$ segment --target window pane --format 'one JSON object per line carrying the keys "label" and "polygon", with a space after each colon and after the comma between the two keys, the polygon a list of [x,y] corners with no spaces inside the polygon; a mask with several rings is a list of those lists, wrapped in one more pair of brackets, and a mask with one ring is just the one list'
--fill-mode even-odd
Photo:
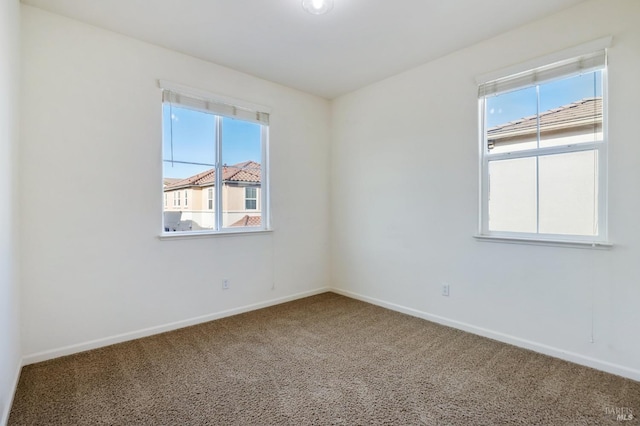
{"label": "window pane", "polygon": [[536,192],[537,188],[536,177],[536,157],[507,160],[493,161],[489,162],[489,204],[488,208],[489,218],[489,231],[503,231],[535,233],[537,229],[537,217]]}
{"label": "window pane", "polygon": [[539,89],[541,110],[540,119],[540,147],[547,147],[597,141],[602,140],[602,118],[603,114],[602,97],[602,75],[601,70],[540,85]]}
{"label": "window pane", "polygon": [[164,206],[164,232],[183,231],[211,230],[215,228],[215,218],[212,209],[208,209],[208,201],[206,195],[207,188],[214,184],[215,176],[214,166],[215,150],[215,115],[176,106],[165,103],[163,107],[163,171],[164,191],[173,202]]}
{"label": "window pane", "polygon": [[215,151],[214,147],[215,131],[215,115],[179,107],[164,103],[163,108],[163,160],[166,168],[168,164],[174,167],[180,168],[185,171],[183,175],[192,175],[199,169],[179,163],[194,163],[200,165],[214,166]]}
{"label": "window pane", "polygon": [[[222,118],[222,151],[223,175],[222,198],[222,221],[223,227],[260,227],[262,219],[260,201],[261,178],[262,148],[261,125],[244,121],[227,118]],[[245,188],[254,188],[255,197],[246,197],[252,193]]]}
{"label": "window pane", "polygon": [[485,115],[487,131],[486,139],[490,153],[511,152],[537,148],[537,93],[535,86],[486,98],[486,111]]}
{"label": "window pane", "polygon": [[179,231],[187,231],[213,228],[212,217],[204,217],[200,214],[201,190],[199,186],[203,181],[213,182],[213,169],[215,130],[215,119],[213,115],[175,106],[165,103],[163,107],[163,170],[164,192],[174,201],[165,205],[164,222],[164,232]]}
{"label": "window pane", "polygon": [[214,230],[214,212],[208,208],[208,199],[207,194],[208,188],[213,188],[215,176],[214,169],[207,166],[195,166],[191,165],[187,168],[179,167],[173,167],[165,162],[164,190],[165,196],[170,202],[164,204],[164,232],[207,230]]}
{"label": "window pane", "polygon": [[597,235],[597,223],[598,199],[597,188],[598,174],[597,161],[598,157],[596,151],[585,151],[545,156],[539,157],[539,227],[540,233],[575,235]]}

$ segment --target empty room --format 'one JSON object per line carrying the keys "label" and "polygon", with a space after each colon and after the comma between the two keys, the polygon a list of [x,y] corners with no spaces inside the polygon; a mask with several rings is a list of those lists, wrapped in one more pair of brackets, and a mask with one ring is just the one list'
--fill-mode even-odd
{"label": "empty room", "polygon": [[0,425],[261,425],[638,424],[640,419],[640,0],[277,0],[0,0],[0,217],[5,227],[0,236]]}

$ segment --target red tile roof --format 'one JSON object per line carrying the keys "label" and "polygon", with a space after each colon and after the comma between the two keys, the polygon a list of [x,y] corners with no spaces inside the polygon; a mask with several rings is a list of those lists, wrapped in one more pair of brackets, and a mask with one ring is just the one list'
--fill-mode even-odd
{"label": "red tile roof", "polygon": [[[600,125],[602,122],[602,97],[588,98],[540,113],[540,131],[551,131],[587,125]],[[487,130],[487,139],[492,140],[523,135],[537,132],[537,116],[533,115],[493,127]]]}
{"label": "red tile roof", "polygon": [[[236,182],[257,183],[261,183],[261,165],[253,161],[248,161],[229,166],[223,165],[222,177],[223,182]],[[186,187],[199,186],[209,186],[214,184],[215,180],[215,168],[213,168],[192,176],[169,184],[165,185],[165,190],[173,190]]]}
{"label": "red tile roof", "polygon": [[253,216],[245,215],[244,217],[230,225],[230,227],[250,227],[261,226],[261,216]]}

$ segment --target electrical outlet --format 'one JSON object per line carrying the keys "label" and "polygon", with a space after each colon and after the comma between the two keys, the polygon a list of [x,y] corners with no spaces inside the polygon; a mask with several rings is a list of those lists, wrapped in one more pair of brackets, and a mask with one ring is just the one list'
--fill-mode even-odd
{"label": "electrical outlet", "polygon": [[222,282],[222,287],[225,291],[226,290],[230,288],[230,283],[229,279],[223,279]]}
{"label": "electrical outlet", "polygon": [[445,283],[443,283],[442,286],[442,296],[444,296],[448,297],[450,294],[450,288],[449,284]]}

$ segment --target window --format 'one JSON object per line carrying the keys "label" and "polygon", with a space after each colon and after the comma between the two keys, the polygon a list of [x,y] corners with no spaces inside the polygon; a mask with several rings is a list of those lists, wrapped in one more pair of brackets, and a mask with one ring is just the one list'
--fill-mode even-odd
{"label": "window", "polygon": [[[269,116],[265,109],[237,101],[216,100],[216,96],[160,81],[163,93],[163,182],[171,182],[164,187],[164,193],[174,191],[180,206],[180,193],[184,190],[184,202],[180,212],[179,225],[175,228],[185,233],[211,233],[232,232],[240,230],[268,230],[267,195],[268,191],[267,152]],[[165,221],[170,216],[165,213]]]}
{"label": "window", "polygon": [[248,210],[256,210],[257,208],[257,189],[254,187],[246,187],[245,190],[245,209]]}
{"label": "window", "polygon": [[173,194],[174,200],[174,205],[175,207],[179,207],[180,205],[180,193],[179,191],[175,191]]}
{"label": "window", "polygon": [[606,113],[606,50],[556,63],[481,84],[479,88],[479,100],[481,115],[481,180],[480,235],[485,236],[506,237],[543,240],[605,242],[606,238],[606,168],[607,164]]}

